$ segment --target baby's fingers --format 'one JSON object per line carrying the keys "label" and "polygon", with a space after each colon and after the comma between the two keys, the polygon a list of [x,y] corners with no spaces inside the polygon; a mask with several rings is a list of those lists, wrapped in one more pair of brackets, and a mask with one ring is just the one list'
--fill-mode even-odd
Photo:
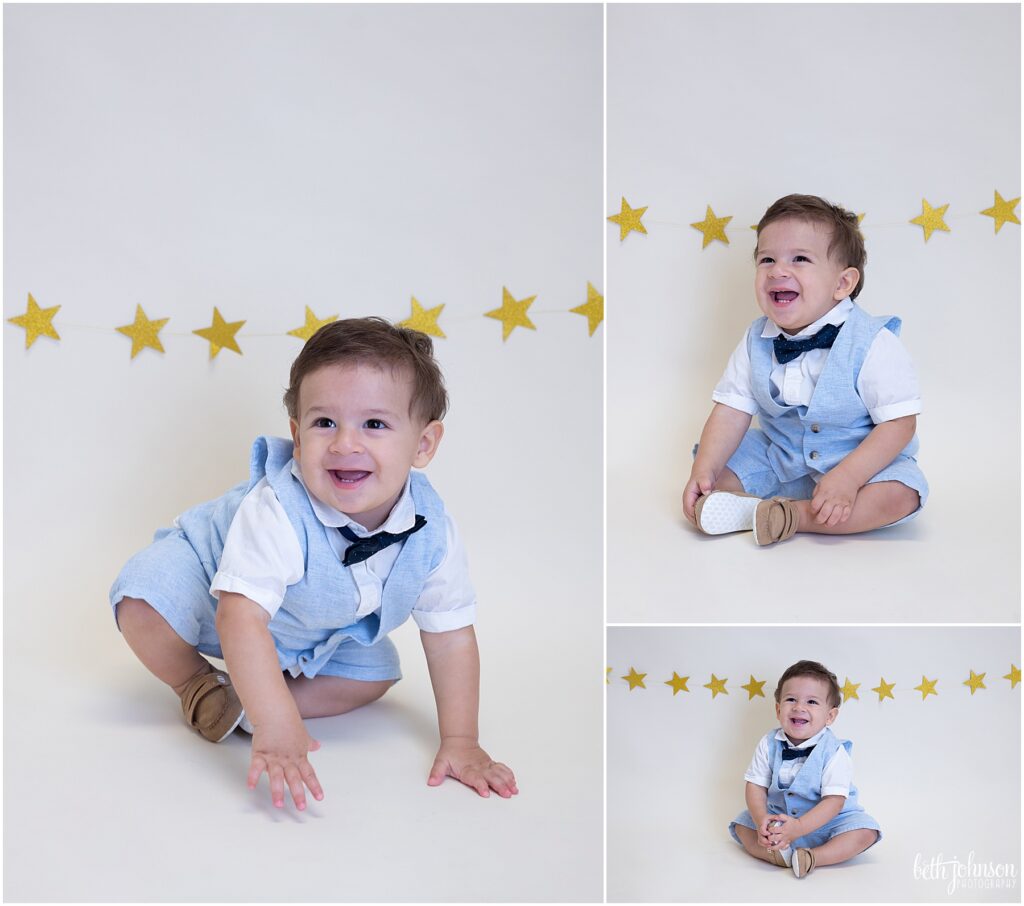
{"label": "baby's fingers", "polygon": [[322,789],[312,765],[304,759],[299,763],[299,772],[303,782],[317,801],[323,800],[324,796]]}
{"label": "baby's fingers", "polygon": [[269,769],[265,760],[262,756],[257,755],[252,758],[249,772],[247,778],[247,784],[250,789],[255,789],[263,772]]}
{"label": "baby's fingers", "polygon": [[489,786],[503,798],[509,798],[518,793],[518,789],[513,772],[506,765],[499,763],[495,763],[486,771]]}

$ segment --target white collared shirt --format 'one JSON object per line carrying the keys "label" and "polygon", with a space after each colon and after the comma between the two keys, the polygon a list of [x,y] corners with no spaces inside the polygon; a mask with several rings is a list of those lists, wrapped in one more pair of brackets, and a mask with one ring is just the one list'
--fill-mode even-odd
{"label": "white collared shirt", "polygon": [[[857,380],[856,388],[874,424],[921,413],[922,409],[918,383],[910,356],[898,337],[887,329],[881,329],[876,335],[866,355]],[[815,349],[801,354],[782,366],[773,358],[770,391],[773,399],[783,406],[808,406],[818,379],[825,366],[829,349]],[[753,393],[751,367],[745,334],[732,354],[724,372],[712,395],[712,400],[755,416],[759,408]],[[761,334],[763,338],[773,338],[781,334],[791,339],[812,336],[827,324],[843,325],[853,308],[853,302],[847,297],[819,319],[792,337],[768,319]]]}
{"label": "white collared shirt", "polygon": [[[836,795],[848,797],[852,779],[852,761],[845,747],[840,745],[835,753],[823,768],[821,783],[821,796]],[[772,777],[772,767],[769,758],[769,747],[768,736],[761,738],[745,775],[745,781],[770,789]],[[806,756],[782,761],[777,784],[783,789],[788,788],[800,769],[806,761]],[[814,736],[796,746],[792,746],[781,727],[775,734],[773,738],[798,749],[809,748],[817,744],[825,732],[825,728]]]}
{"label": "white collared shirt", "polygon": [[[286,589],[304,576],[304,559],[293,525],[266,479],[261,479],[243,499],[228,530],[220,563],[209,592],[216,598],[220,591],[235,592],[251,599],[273,616],[281,605]],[[467,557],[450,515],[445,514],[446,558],[429,574],[411,615],[419,628],[428,632],[445,632],[474,624],[476,597],[469,578]],[[349,567],[358,592],[357,616],[363,617],[380,609],[384,584],[403,545],[393,544],[363,561]],[[399,534],[415,524],[415,508],[408,480],[402,494],[380,529],[369,531],[344,514],[322,503],[306,491],[317,519],[330,530],[345,525],[361,538],[381,530]],[[338,531],[326,533],[339,561],[351,543]],[[302,482],[298,463],[292,460],[291,473]]]}

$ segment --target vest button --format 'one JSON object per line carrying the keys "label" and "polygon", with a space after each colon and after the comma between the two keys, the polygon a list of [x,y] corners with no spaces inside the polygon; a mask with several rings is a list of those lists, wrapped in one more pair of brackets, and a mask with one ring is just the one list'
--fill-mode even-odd
{"label": "vest button", "polygon": [[815,460],[819,459],[820,458],[820,454],[819,452],[815,450],[810,453],[810,459]]}
{"label": "vest button", "polygon": [[812,424],[811,427],[811,431],[816,434],[819,433],[821,429],[819,424]]}
{"label": "vest button", "polygon": [[793,809],[791,813],[794,816],[798,816],[798,810]]}

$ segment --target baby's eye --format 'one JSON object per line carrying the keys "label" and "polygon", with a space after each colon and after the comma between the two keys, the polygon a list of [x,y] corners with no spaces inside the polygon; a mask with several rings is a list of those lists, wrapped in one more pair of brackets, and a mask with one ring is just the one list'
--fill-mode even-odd
{"label": "baby's eye", "polygon": [[318,417],[313,422],[312,426],[318,428],[333,428],[335,424],[332,419],[325,417]]}
{"label": "baby's eye", "polygon": [[810,262],[810,260],[807,256],[803,255],[798,255],[793,259],[798,262]]}
{"label": "baby's eye", "polygon": [[385,429],[388,427],[386,423],[379,419],[368,419],[365,424],[366,429],[377,430]]}
{"label": "baby's eye", "polygon": [[761,256],[758,260],[757,264],[768,264],[773,263],[773,258],[766,256]]}

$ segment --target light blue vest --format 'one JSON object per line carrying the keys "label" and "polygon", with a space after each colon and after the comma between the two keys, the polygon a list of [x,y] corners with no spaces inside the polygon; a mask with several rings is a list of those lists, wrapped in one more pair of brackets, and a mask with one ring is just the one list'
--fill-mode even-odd
{"label": "light blue vest", "polygon": [[429,573],[441,563],[447,550],[443,503],[422,473],[411,473],[411,493],[416,513],[426,518],[426,525],[402,542],[401,550],[383,586],[381,608],[375,613],[357,619],[358,591],[349,569],[342,564],[327,536],[338,529],[324,526],[317,518],[304,488],[291,471],[293,442],[280,438],[259,436],[252,446],[249,482],[238,485],[221,497],[182,513],[177,522],[200,557],[212,581],[220,559],[229,526],[243,497],[265,476],[294,527],[304,557],[305,571],[301,580],[287,588],[282,604],[268,625],[279,648],[308,652],[302,661],[325,662],[340,642],[350,639],[366,647],[377,642],[408,619]]}
{"label": "light blue vest", "polygon": [[[782,764],[783,742],[775,738],[776,730],[768,734],[768,756],[772,769],[772,778],[768,793],[768,810],[773,814],[783,813],[798,817],[802,816],[821,801],[822,774],[825,766],[841,745],[850,753],[853,744],[847,740],[839,740],[827,727],[813,750],[796,774],[790,786],[784,789],[779,786],[778,779]],[[856,788],[851,785],[840,815],[864,811],[858,802]]]}
{"label": "light blue vest", "polygon": [[[857,447],[875,426],[856,389],[857,378],[872,343],[879,330],[887,329],[898,336],[902,321],[896,317],[872,317],[855,304],[830,350],[808,406],[786,406],[771,397],[771,372],[774,366],[773,339],[760,336],[768,318],[755,321],[747,333],[747,346],[751,362],[753,393],[759,408],[760,427],[771,442],[767,456],[780,481],[793,481],[809,474],[829,472]],[[914,456],[919,448],[916,435],[902,451],[903,455]]]}

